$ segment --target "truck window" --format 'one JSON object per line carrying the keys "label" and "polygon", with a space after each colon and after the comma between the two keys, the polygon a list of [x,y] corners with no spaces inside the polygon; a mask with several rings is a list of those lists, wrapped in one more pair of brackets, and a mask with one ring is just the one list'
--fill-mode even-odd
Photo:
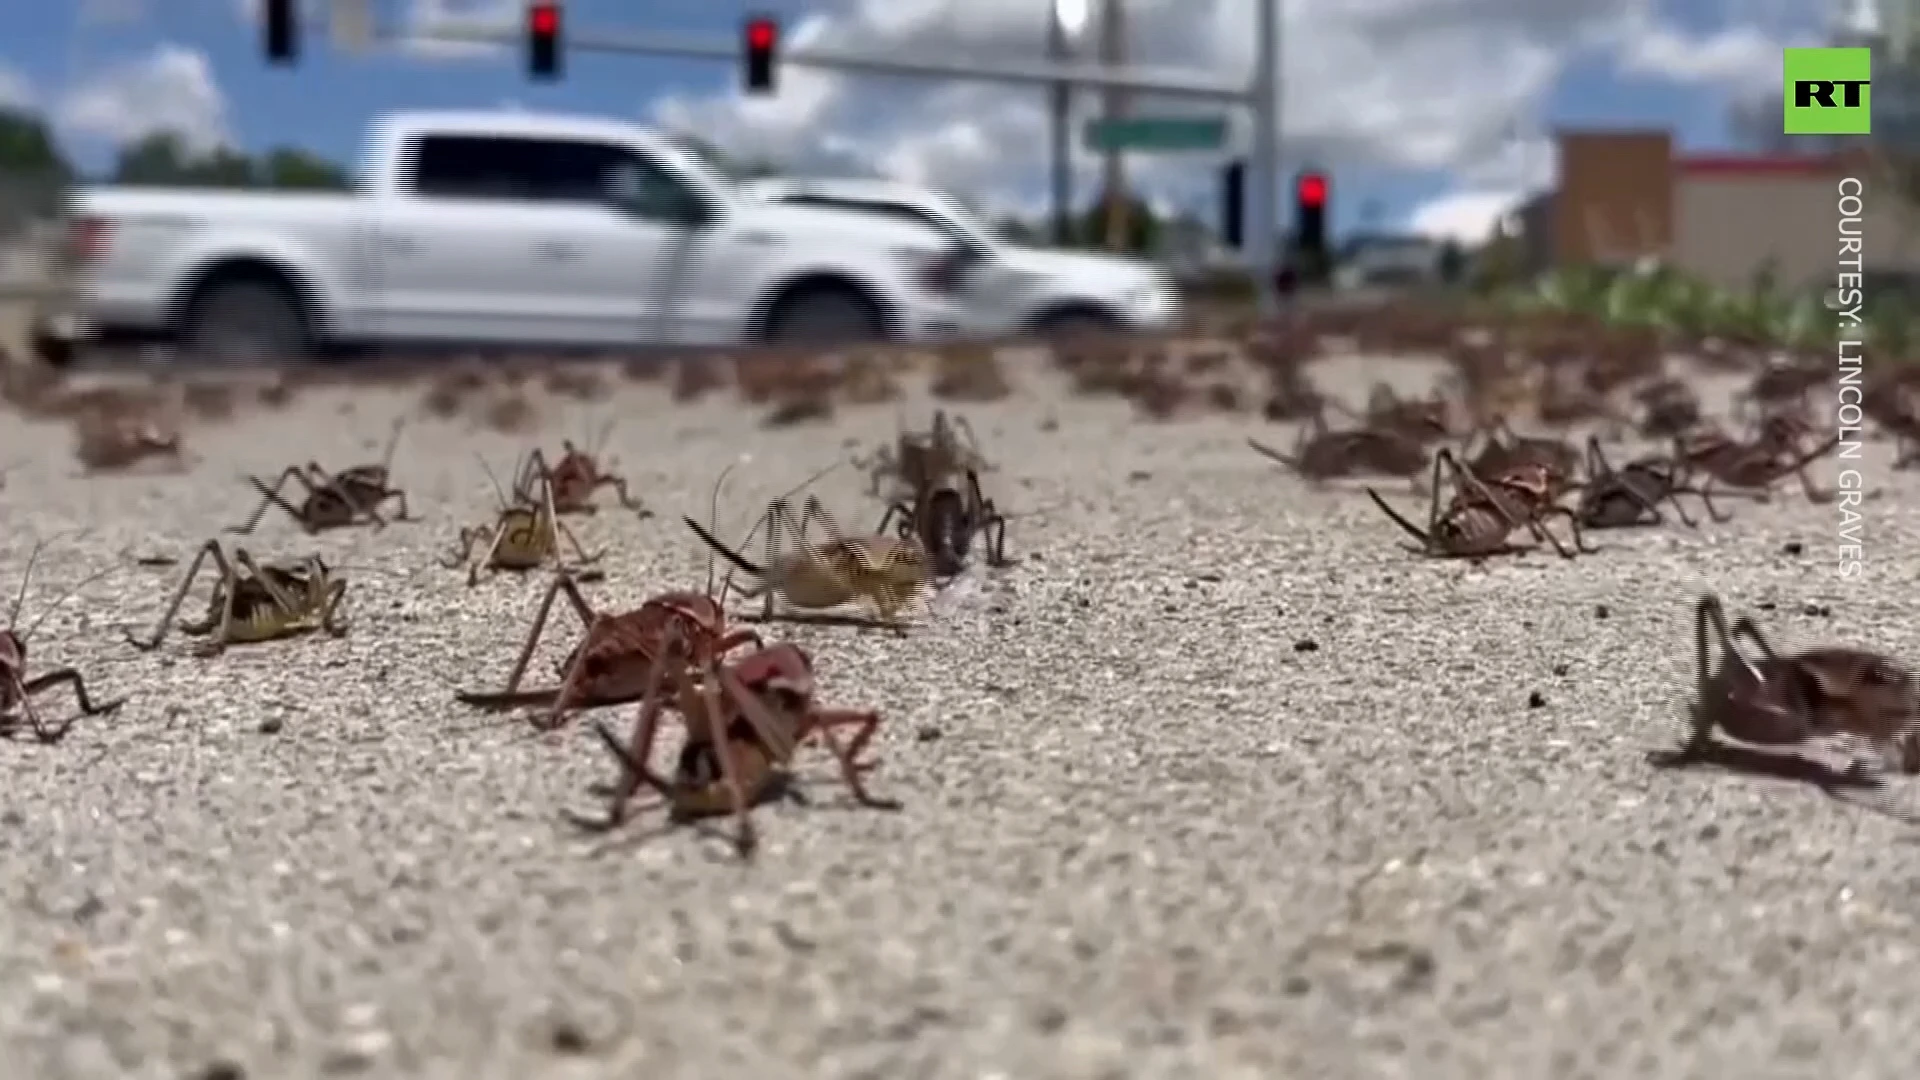
{"label": "truck window", "polygon": [[430,135],[422,139],[415,161],[412,189],[420,194],[440,198],[528,201],[617,207],[643,217],[679,221],[689,203],[699,202],[696,194],[668,171],[628,147],[580,141],[496,136]]}

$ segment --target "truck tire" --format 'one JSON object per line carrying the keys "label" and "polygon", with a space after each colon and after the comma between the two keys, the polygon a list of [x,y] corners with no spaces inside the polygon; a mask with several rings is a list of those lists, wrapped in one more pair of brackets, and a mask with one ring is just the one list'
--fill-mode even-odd
{"label": "truck tire", "polygon": [[855,289],[838,285],[807,286],[781,299],[769,317],[765,336],[768,343],[826,345],[870,342],[884,339],[888,336],[883,316],[872,301]]}
{"label": "truck tire", "polygon": [[1033,325],[1034,332],[1042,337],[1068,339],[1112,335],[1124,331],[1121,322],[1110,313],[1090,305],[1074,305],[1051,311],[1036,320]]}
{"label": "truck tire", "polygon": [[279,363],[303,361],[311,356],[313,343],[298,299],[281,283],[251,275],[214,280],[202,286],[193,297],[181,322],[180,347],[191,359],[218,364]]}

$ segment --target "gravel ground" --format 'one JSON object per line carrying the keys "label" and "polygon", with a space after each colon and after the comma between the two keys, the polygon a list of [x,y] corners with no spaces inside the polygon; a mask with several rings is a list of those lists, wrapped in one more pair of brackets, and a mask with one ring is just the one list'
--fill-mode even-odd
{"label": "gravel ground", "polygon": [[[353,566],[352,634],[194,658],[178,639],[150,655],[119,643],[119,629],[151,623],[177,570],[126,568],[85,588],[33,640],[35,665],[78,664],[99,696],[131,695],[119,717],[82,725],[63,746],[4,744],[0,1036],[12,1076],[193,1077],[226,1060],[252,1076],[1082,1078],[1088,1077],[1907,1077],[1919,1046],[1906,996],[1920,990],[1913,893],[1920,853],[1901,826],[1780,781],[1649,770],[1643,753],[1673,743],[1690,680],[1689,601],[1705,587],[1760,613],[1782,639],[1858,640],[1920,655],[1909,607],[1920,560],[1912,487],[1873,461],[1863,577],[1837,577],[1836,509],[1786,499],[1721,526],[1602,535],[1605,552],[1571,563],[1538,556],[1474,566],[1415,560],[1362,495],[1310,492],[1245,450],[1235,420],[1142,426],[1121,407],[1036,394],[967,412],[1002,470],[990,477],[1024,564],[956,586],[909,636],[803,627],[830,699],[887,713],[874,788],[906,803],[897,815],[849,808],[817,758],[806,773],[814,805],[762,809],[759,859],[741,867],[721,840],[695,832],[587,838],[560,820],[609,769],[582,726],[547,740],[466,714],[452,692],[502,681],[539,587],[504,577],[470,591],[434,560],[458,525],[486,517],[493,497],[474,455],[507,469],[515,446],[447,423],[417,421],[396,466],[424,523],[310,541],[282,521],[253,538],[255,551],[322,554]],[[72,481],[62,430],[0,426],[0,462],[29,456],[1,491],[9,584],[36,538],[49,538],[24,622],[68,585],[133,553],[182,552],[251,508],[233,473],[310,457],[340,465],[372,456],[414,393],[314,391],[286,411],[195,432],[192,476]],[[704,560],[676,518],[704,512],[712,479],[744,447],[722,522],[737,536],[753,507],[843,451],[894,431],[894,409],[853,411],[830,427],[763,433],[736,404],[671,408],[653,387],[623,386],[613,455],[660,514],[644,523],[606,511],[578,526],[588,545],[614,551],[592,598],[611,608],[702,579]],[[545,441],[587,429],[587,418],[550,403]],[[835,506],[857,506],[846,469],[821,484]]]}

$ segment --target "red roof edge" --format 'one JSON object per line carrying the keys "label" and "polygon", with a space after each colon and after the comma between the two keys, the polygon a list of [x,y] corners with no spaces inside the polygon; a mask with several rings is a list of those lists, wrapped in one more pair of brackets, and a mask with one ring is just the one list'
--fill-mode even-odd
{"label": "red roof edge", "polygon": [[1698,155],[1679,158],[1677,164],[1680,172],[1688,175],[1737,177],[1744,176],[1824,176],[1846,171],[1852,165],[1846,158],[1830,155],[1803,157],[1787,157],[1724,155]]}

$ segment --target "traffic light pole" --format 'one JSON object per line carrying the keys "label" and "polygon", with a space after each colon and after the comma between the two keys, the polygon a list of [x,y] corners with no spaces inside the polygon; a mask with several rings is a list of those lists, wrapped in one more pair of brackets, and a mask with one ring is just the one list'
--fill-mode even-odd
{"label": "traffic light pole", "polygon": [[[1230,83],[1189,71],[1078,63],[977,63],[867,55],[815,47],[783,49],[776,63],[869,75],[1038,86],[1065,84],[1099,90],[1118,90],[1219,102],[1248,108],[1253,123],[1248,167],[1248,250],[1260,314],[1270,317],[1280,310],[1276,279],[1279,184],[1279,118],[1280,90],[1278,44],[1280,0],[1256,0],[1256,61],[1251,83]],[[565,49],[592,52],[716,60],[737,63],[741,61],[741,42],[652,33],[584,33],[569,29]],[[512,46],[522,42],[523,29],[506,27],[444,26],[411,32],[419,39]]]}

